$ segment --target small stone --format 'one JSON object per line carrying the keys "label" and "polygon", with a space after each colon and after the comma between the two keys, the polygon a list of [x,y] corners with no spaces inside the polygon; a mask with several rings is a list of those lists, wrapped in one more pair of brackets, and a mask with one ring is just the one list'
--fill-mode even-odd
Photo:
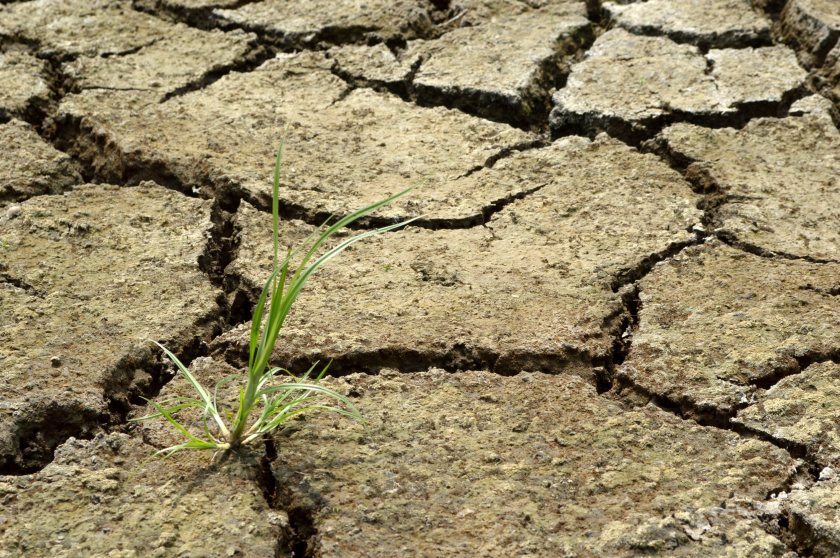
{"label": "small stone", "polygon": [[61,357],[54,356],[50,358],[50,362],[53,367],[58,367],[60,366],[62,362],[60,358]]}

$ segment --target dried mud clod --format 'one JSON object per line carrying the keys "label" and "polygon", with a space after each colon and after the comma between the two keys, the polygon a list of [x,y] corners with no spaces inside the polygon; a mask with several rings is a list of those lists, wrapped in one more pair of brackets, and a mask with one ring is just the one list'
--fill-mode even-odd
{"label": "dried mud clod", "polygon": [[566,86],[555,94],[550,121],[553,136],[574,133],[592,134],[602,130],[634,145],[650,137],[668,123],[686,121],[713,127],[739,125],[755,116],[784,114],[791,103],[804,94],[806,72],[798,66],[793,50],[778,46],[740,49],[713,49],[704,54],[692,45],[679,44],[663,37],[649,37],[633,35],[622,29],[612,29],[598,38],[583,60],[572,67]]}
{"label": "dried mud clod", "polygon": [[175,351],[189,353],[194,345],[218,331],[221,310],[216,301],[220,295],[198,264],[212,228],[209,202],[191,199],[149,183],[133,189],[101,185],[83,185],[61,196],[39,196],[21,204],[13,217],[0,224],[0,236],[3,240],[3,275],[16,280],[0,282],[4,313],[0,326],[3,383],[7,386],[1,418],[3,433],[0,461],[3,472],[28,471],[44,465],[62,436],[90,433],[114,420],[119,421],[131,397],[152,392],[162,370],[152,350],[151,339],[168,342]]}
{"label": "dried mud clod", "polygon": [[[512,154],[461,180],[463,189],[489,188],[504,191],[523,183],[542,183],[542,187],[498,210],[484,226],[460,230],[432,230],[417,228],[365,242],[314,277],[286,325],[284,342],[278,345],[273,361],[306,369],[313,360],[333,360],[333,373],[398,366],[405,370],[422,370],[432,365],[461,370],[481,366],[506,375],[528,368],[557,372],[566,368],[591,376],[591,364],[607,364],[626,313],[620,286],[639,276],[657,260],[697,239],[692,229],[702,216],[695,206],[699,199],[678,174],[656,159],[605,137],[595,141],[573,136],[546,146]],[[240,251],[226,271],[253,302],[271,265],[270,216],[243,204],[236,216]],[[246,346],[246,327],[242,325],[214,341],[213,350],[240,366]],[[292,245],[312,229],[302,223],[290,223],[280,236]],[[589,187],[581,192],[581,181]]]}
{"label": "dried mud clod", "polygon": [[749,500],[760,500],[786,478],[792,462],[784,451],[763,442],[741,439],[734,433],[696,426],[652,407],[629,410],[596,395],[592,386],[575,377],[524,373],[507,379],[480,372],[447,373],[435,370],[412,374],[386,373],[375,377],[354,375],[332,383],[351,393],[370,423],[367,431],[324,415],[307,419],[296,431],[274,438],[279,454],[274,470],[278,481],[300,502],[307,502],[317,533],[316,556],[392,556],[396,549],[409,548],[418,556],[480,552],[488,556],[507,556],[512,551],[530,555],[697,556],[728,552],[733,555],[785,556],[785,545],[764,531]]}

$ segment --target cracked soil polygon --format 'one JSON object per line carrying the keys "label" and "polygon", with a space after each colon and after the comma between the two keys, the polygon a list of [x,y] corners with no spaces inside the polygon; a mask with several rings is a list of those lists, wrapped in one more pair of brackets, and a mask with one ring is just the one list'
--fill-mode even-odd
{"label": "cracked soil polygon", "polygon": [[664,35],[677,42],[688,43],[707,48],[734,48],[770,44],[771,21],[752,9],[748,0],[715,0],[700,2],[693,0],[650,0],[624,5],[605,1],[603,8],[613,23],[635,34],[650,35]]}
{"label": "cracked soil polygon", "polygon": [[786,5],[781,15],[782,31],[785,39],[796,47],[804,64],[808,66],[820,65],[826,54],[837,42],[840,37],[840,6],[835,0],[789,0]]}
{"label": "cracked soil polygon", "polygon": [[593,39],[591,25],[584,16],[537,11],[499,18],[481,25],[456,29],[435,40],[411,42],[403,57],[408,60],[423,60],[412,81],[419,103],[425,104],[453,106],[494,119],[526,124],[548,113],[548,92],[568,69],[568,58]]}
{"label": "cracked soil polygon", "polygon": [[735,422],[764,433],[784,443],[805,448],[808,455],[823,467],[831,467],[840,471],[840,433],[837,428],[840,415],[840,365],[828,361],[810,365],[799,373],[782,379],[765,393],[758,395],[755,402],[739,412]]}
{"label": "cracked soil polygon", "polygon": [[[0,125],[0,144],[4,149],[4,157],[0,158],[0,208],[11,202],[42,194],[57,194],[82,181],[77,166],[67,154],[58,151],[42,139],[31,126],[17,119]],[[0,221],[4,219],[3,210],[0,209]]]}
{"label": "cracked soil polygon", "polygon": [[[170,460],[152,456],[156,450],[179,443],[177,432],[166,421],[149,421],[131,429],[129,433],[100,433],[90,440],[71,439],[57,448],[54,461],[33,475],[0,477],[0,557],[47,556],[74,558],[81,556],[218,557],[262,558],[273,555],[289,520],[283,513],[271,511],[259,488],[260,468],[254,454],[220,457],[212,462],[210,453],[182,453]],[[221,378],[220,373],[237,372],[203,359],[196,359],[191,366],[193,373],[211,386]],[[162,396],[192,396],[191,389],[182,377],[164,387]],[[150,406],[140,410],[143,415],[152,412]]]}
{"label": "cracked soil polygon", "polygon": [[809,489],[792,490],[785,502],[785,507],[789,515],[790,529],[796,534],[805,554],[818,558],[830,558],[840,554],[840,488],[840,480],[835,473],[830,480],[819,482]]}
{"label": "cracked soil polygon", "polygon": [[840,230],[837,225],[840,220],[840,133],[829,116],[816,110],[800,117],[754,119],[741,129],[726,128],[710,129],[688,124],[678,124],[664,130],[657,139],[671,156],[689,164],[687,172],[691,179],[705,188],[720,193],[723,203],[711,212],[712,226],[720,232],[762,250],[804,258],[840,261]]}
{"label": "cracked soil polygon", "polygon": [[377,213],[381,219],[395,219],[425,213],[429,220],[473,223],[482,221],[485,207],[530,188],[528,184],[502,187],[478,184],[466,189],[458,178],[509,149],[535,141],[536,137],[508,126],[472,117],[450,109],[417,107],[389,94],[363,89],[348,92],[345,83],[330,72],[332,61],[318,53],[304,53],[274,58],[250,73],[231,73],[204,89],[170,99],[162,104],[138,102],[129,115],[125,114],[125,100],[115,104],[113,96],[91,91],[65,99],[56,118],[65,126],[78,125],[84,130],[67,149],[83,156],[105,179],[122,180],[153,168],[183,184],[191,184],[220,197],[239,196],[263,208],[270,206],[273,155],[285,125],[290,127],[281,202],[312,219],[321,220],[331,214],[344,214],[411,186],[424,193],[410,203],[399,202]]}
{"label": "cracked soil polygon", "polygon": [[[274,361],[308,367],[313,360],[334,358],[336,369],[352,370],[354,366],[390,366],[414,369],[432,364],[463,368],[480,365],[509,373],[524,369],[560,370],[565,366],[580,369],[579,359],[607,360],[625,312],[621,294],[612,291],[648,259],[695,238],[689,230],[702,216],[695,206],[698,199],[679,175],[651,155],[642,154],[614,140],[569,137],[545,147],[514,154],[481,171],[459,180],[468,191],[480,184],[508,190],[523,182],[542,187],[499,211],[484,227],[435,231],[416,228],[364,242],[315,277],[303,294],[275,352]],[[227,271],[254,300],[271,267],[271,216],[243,205],[236,217],[240,243],[239,254]],[[239,357],[247,337],[244,325],[219,338],[217,349]],[[291,236],[302,239],[308,229],[304,228]]]}
{"label": "cracked soil polygon", "polygon": [[657,126],[672,120],[717,121],[739,117],[739,111],[776,109],[798,92],[804,83],[807,74],[798,65],[793,51],[784,47],[711,50],[705,56],[694,46],[676,43],[664,37],[649,37],[633,35],[622,29],[613,29],[601,35],[587,52],[585,59],[572,67],[566,86],[554,95],[555,108],[551,112],[551,128],[557,134],[563,133],[569,128],[589,133],[602,130],[627,139],[653,132]]}
{"label": "cracked soil polygon", "polygon": [[783,483],[793,462],[785,452],[761,441],[744,439],[731,432],[701,427],[651,406],[630,409],[596,395],[594,387],[577,377],[524,373],[505,378],[484,372],[449,373],[434,370],[409,374],[388,371],[378,376],[352,375],[330,384],[352,396],[369,423],[367,429],[329,416],[313,417],[292,433],[274,436],[278,456],[272,468],[279,488],[291,509],[309,509],[316,534],[308,549],[325,558],[352,556],[387,557],[409,552],[413,556],[640,556],[786,556],[785,547],[762,528],[756,518],[733,502],[742,499],[760,499]]}
{"label": "cracked soil polygon", "polygon": [[234,25],[262,34],[287,46],[312,47],[322,42],[337,44],[363,41],[370,42],[383,42],[428,35],[434,30],[429,11],[434,10],[432,3],[424,0],[368,0],[361,2],[354,0],[310,0],[304,3],[290,2],[283,0],[265,0],[261,2],[249,3],[235,9],[219,9],[213,11],[225,24]]}
{"label": "cracked soil polygon", "polygon": [[42,60],[22,51],[9,50],[0,52],[0,82],[3,86],[0,90],[0,122],[15,118],[34,120],[47,109],[51,94],[47,75],[47,64]]}
{"label": "cracked soil polygon", "polygon": [[0,289],[3,311],[0,321],[0,372],[4,389],[0,419],[0,466],[3,470],[28,469],[45,463],[55,443],[107,421],[110,405],[126,405],[129,395],[140,393],[151,380],[145,368],[152,359],[151,339],[166,339],[177,351],[212,332],[219,310],[216,300],[218,293],[198,264],[207,246],[210,227],[210,202],[193,199],[153,185],[122,189],[105,185],[86,185],[59,196],[39,196],[22,203],[14,216],[0,224],[0,237],[3,241]]}
{"label": "cracked soil polygon", "polygon": [[826,295],[822,292],[836,287],[840,269],[839,264],[815,264],[803,261],[760,257],[712,241],[700,246],[687,248],[666,263],[659,265],[639,282],[641,306],[630,352],[619,371],[619,377],[648,393],[685,407],[687,413],[702,419],[707,413],[728,415],[738,408],[754,402],[761,389],[782,375],[798,371],[802,359],[834,354],[840,347],[840,297]]}

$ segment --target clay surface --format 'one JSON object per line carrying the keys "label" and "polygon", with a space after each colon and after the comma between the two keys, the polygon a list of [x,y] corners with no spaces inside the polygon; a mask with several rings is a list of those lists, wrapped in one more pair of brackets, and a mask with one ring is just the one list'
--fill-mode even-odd
{"label": "clay surface", "polygon": [[758,397],[756,402],[738,413],[737,422],[787,443],[803,447],[824,467],[840,470],[840,437],[837,430],[837,417],[840,412],[840,365],[830,362],[822,362],[808,367],[799,373],[785,378]]}
{"label": "clay surface", "polygon": [[566,86],[555,94],[551,122],[552,130],[559,135],[569,129],[589,132],[602,130],[629,139],[648,133],[669,120],[736,119],[746,107],[770,108],[781,103],[803,84],[806,74],[797,64],[794,52],[783,47],[713,50],[704,55],[694,46],[676,43],[664,37],[646,37],[631,34],[622,29],[613,29],[600,36],[588,51],[585,59],[573,67]]}
{"label": "clay surface", "polygon": [[654,270],[640,282],[640,307],[632,347],[618,374],[646,392],[687,407],[686,411],[697,416],[732,413],[738,407],[752,404],[762,388],[774,384],[777,378],[800,369],[800,359],[826,358],[840,350],[840,297],[826,295],[836,284],[840,266],[836,264],[814,264],[802,261],[763,258],[714,242],[689,248]]}
{"label": "clay surface", "polygon": [[82,181],[78,167],[68,155],[57,150],[43,140],[30,125],[14,119],[6,124],[0,124],[0,144],[4,145],[5,155],[0,160],[0,207],[36,195],[48,193],[59,193]]}
{"label": "clay surface", "polygon": [[606,1],[602,7],[615,24],[634,33],[644,35],[664,35],[677,42],[684,42],[708,48],[725,48],[764,45],[770,42],[771,21],[751,8],[748,0],[714,0],[700,3],[692,0],[650,0],[626,5]]}
{"label": "clay surface", "polygon": [[[833,557],[840,554],[838,507],[840,364],[840,15],[837,0],[0,0],[0,558],[92,556],[346,558],[415,556],[751,558]],[[298,373],[331,362],[325,382],[359,404],[368,429],[337,415],[297,415],[285,429],[229,455],[179,454],[163,462],[152,453],[183,440],[166,421],[131,422],[150,411],[143,398],[196,395],[153,341],[165,343],[211,391],[221,378],[245,378],[253,306],[273,266],[272,182],[276,149],[284,133],[278,250],[297,245],[321,224],[411,187],[405,196],[340,232],[319,251],[380,226],[414,218],[409,226],[356,244],[313,275],[289,314],[269,361]],[[222,385],[217,394],[226,418],[239,400],[239,380]],[[204,423],[197,410],[179,417],[199,433]]]}
{"label": "clay surface", "polygon": [[755,119],[740,130],[728,128],[714,130],[686,124],[678,124],[663,131],[658,139],[670,154],[688,165],[688,173],[697,184],[722,196],[722,202],[711,214],[713,226],[721,232],[753,247],[770,252],[824,260],[840,261],[840,231],[836,225],[840,219],[840,206],[825,201],[840,196],[840,134],[831,119],[817,108],[802,117]]}
{"label": "clay surface", "polygon": [[[462,230],[433,231],[417,229],[368,241],[319,274],[302,298],[275,353],[276,362],[308,367],[312,360],[334,359],[337,369],[384,366],[423,367],[431,363],[464,368],[481,364],[507,374],[523,369],[559,370],[566,366],[578,367],[580,358],[609,359],[613,338],[624,316],[618,287],[649,260],[695,238],[689,229],[700,220],[695,197],[680,177],[654,158],[609,139],[565,138],[546,148],[531,150],[502,159],[494,166],[463,179],[465,189],[481,183],[506,188],[522,181],[540,186],[525,199],[512,203],[492,218],[486,226]],[[237,227],[241,229],[239,255],[227,270],[255,300],[271,266],[271,217],[245,207],[237,214]],[[248,324],[222,336],[218,350],[244,355]],[[301,231],[290,238],[305,237]]]}
{"label": "clay surface", "polygon": [[385,373],[376,377],[353,375],[340,383],[370,421],[367,430],[327,416],[315,417],[292,434],[274,438],[280,456],[271,469],[293,507],[308,508],[318,526],[317,541],[310,549],[321,556],[391,556],[394,549],[409,549],[416,557],[477,553],[486,556],[607,556],[756,556],[783,556],[785,548],[739,509],[738,498],[760,498],[786,477],[790,459],[780,450],[760,441],[740,439],[733,433],[699,427],[652,407],[628,410],[595,395],[594,388],[577,378],[526,373],[504,379],[484,372],[449,373],[435,370],[413,374]]}
{"label": "clay surface", "polygon": [[196,338],[211,334],[218,311],[215,289],[198,263],[206,249],[211,222],[209,202],[194,200],[154,185],[120,189],[103,185],[84,185],[62,196],[40,196],[7,210],[0,227],[3,260],[0,266],[0,295],[4,310],[0,328],[0,360],[4,393],[0,419],[0,466],[3,470],[26,469],[46,463],[61,434],[77,434],[87,429],[92,418],[107,415],[153,380],[143,369],[151,358],[151,340],[165,340],[181,351]]}
{"label": "clay surface", "polygon": [[46,78],[47,66],[45,62],[23,52],[13,50],[5,52],[0,52],[0,80],[5,85],[0,91],[0,123],[11,118],[35,119],[45,111],[50,100],[50,89]]}

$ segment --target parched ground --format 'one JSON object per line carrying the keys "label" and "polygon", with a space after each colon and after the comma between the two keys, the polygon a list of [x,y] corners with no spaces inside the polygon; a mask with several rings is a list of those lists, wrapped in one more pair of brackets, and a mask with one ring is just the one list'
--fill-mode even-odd
{"label": "parched ground", "polygon": [[[840,5],[837,0],[132,0],[0,0],[0,557],[602,557],[831,557],[840,555]],[[167,344],[206,384],[243,372],[252,307],[272,265],[271,178],[274,151],[284,128],[289,130],[281,197],[283,246],[305,239],[328,215],[341,215],[413,185],[411,194],[360,223],[359,230],[418,216],[411,227],[358,244],[313,278],[300,298],[272,355],[272,364],[302,371],[315,361],[333,360],[328,385],[351,397],[369,422],[366,428],[331,415],[311,415],[240,455],[151,457],[179,439],[164,422],[129,422],[147,412],[143,398],[190,394],[152,341]]]}

